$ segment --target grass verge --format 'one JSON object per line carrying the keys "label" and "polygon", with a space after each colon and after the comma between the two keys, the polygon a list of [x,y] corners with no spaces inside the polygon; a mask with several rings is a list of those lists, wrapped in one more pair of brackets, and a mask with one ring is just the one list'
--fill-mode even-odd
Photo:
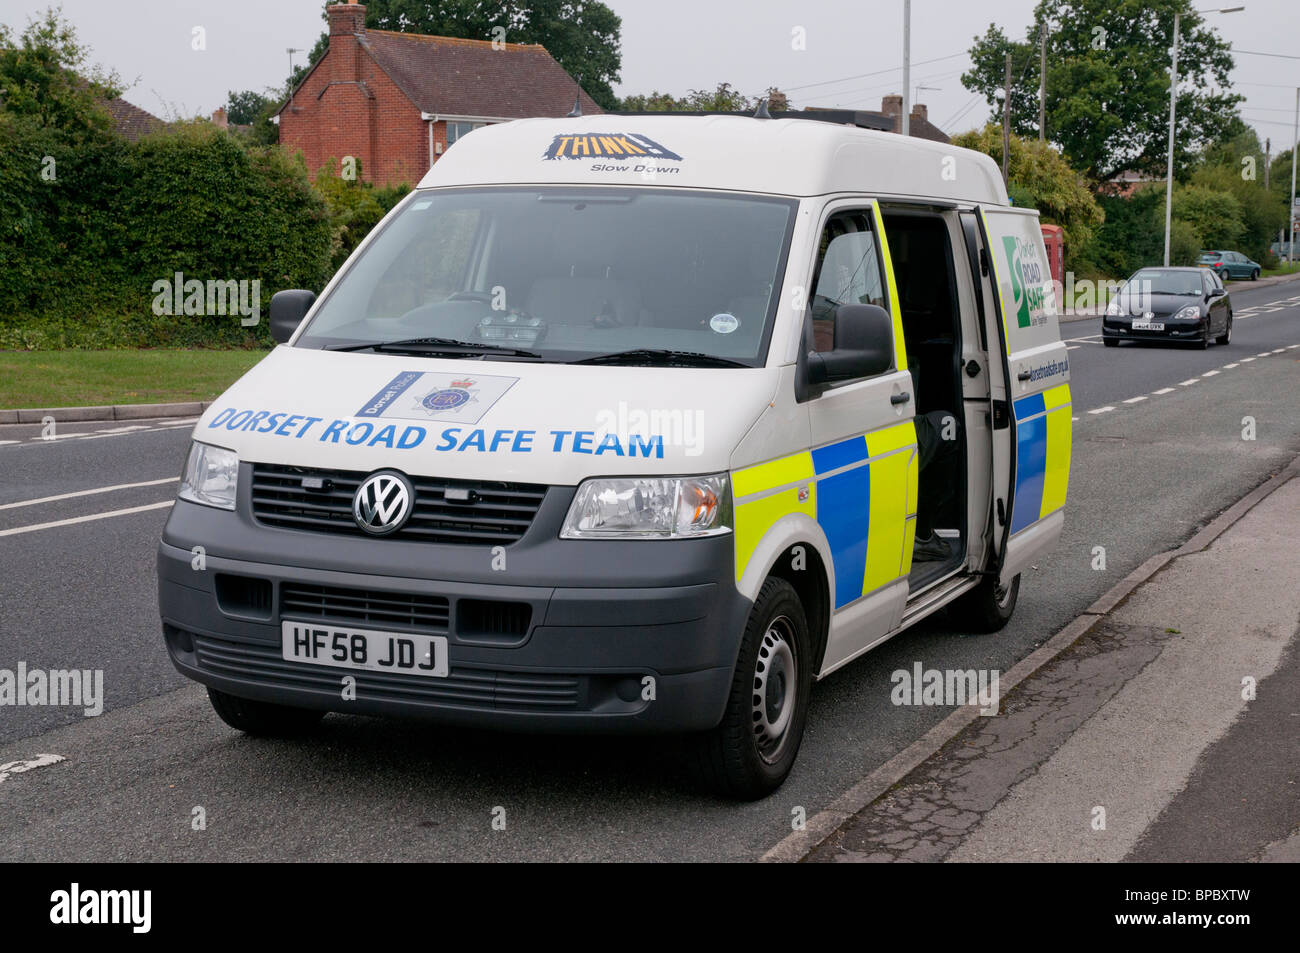
{"label": "grass verge", "polygon": [[258,350],[157,350],[51,351],[0,351],[0,409],[13,409],[195,401],[212,400],[269,352]]}

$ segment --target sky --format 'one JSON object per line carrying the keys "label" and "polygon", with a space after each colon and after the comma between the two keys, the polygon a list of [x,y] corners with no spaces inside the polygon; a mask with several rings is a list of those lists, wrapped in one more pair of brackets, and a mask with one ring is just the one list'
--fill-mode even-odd
{"label": "sky", "polygon": [[[787,92],[796,108],[815,105],[879,110],[882,95],[902,92],[902,0],[604,0],[622,19],[622,82],[614,86],[619,95],[657,90],[678,94],[727,82],[750,95],[775,86]],[[281,85],[289,69],[288,47],[300,48],[294,61],[300,64],[325,27],[321,14],[323,0],[62,0],[63,12],[92,51],[90,61],[117,71],[130,86],[125,99],[166,119],[210,114],[232,91]],[[1024,36],[1035,0],[912,0],[912,84],[914,101],[927,104],[929,119],[950,134],[977,126],[989,116],[990,107],[959,82],[973,39],[994,22],[1013,38]],[[1242,116],[1280,152],[1291,142],[1300,61],[1252,54],[1273,53],[1300,57],[1300,8],[1296,0],[1233,0],[1244,12],[1206,16],[1238,52],[1232,78],[1236,91],[1246,97]],[[0,22],[17,31],[50,4],[39,0],[0,0]],[[206,49],[194,50],[195,28],[201,28]]]}

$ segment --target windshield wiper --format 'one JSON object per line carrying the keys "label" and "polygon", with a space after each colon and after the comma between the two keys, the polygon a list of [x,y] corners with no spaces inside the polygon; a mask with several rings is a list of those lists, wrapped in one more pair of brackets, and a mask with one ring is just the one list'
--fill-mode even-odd
{"label": "windshield wiper", "polygon": [[539,354],[531,351],[499,345],[438,337],[421,337],[388,342],[368,342],[364,344],[331,346],[324,349],[334,351],[354,351],[371,350],[382,353],[386,352],[433,356],[477,356],[486,353],[492,353],[531,358],[541,358]]}
{"label": "windshield wiper", "polygon": [[667,366],[719,367],[750,367],[751,365],[723,357],[697,352],[662,349],[642,348],[598,355],[568,362],[572,364],[593,364]]}

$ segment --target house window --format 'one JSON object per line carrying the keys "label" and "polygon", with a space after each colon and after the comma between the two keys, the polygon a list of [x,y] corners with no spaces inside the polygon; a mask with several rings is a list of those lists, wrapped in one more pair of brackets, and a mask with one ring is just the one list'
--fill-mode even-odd
{"label": "house window", "polygon": [[458,139],[472,131],[486,125],[486,123],[480,122],[454,121],[446,121],[446,140],[448,148],[454,144]]}

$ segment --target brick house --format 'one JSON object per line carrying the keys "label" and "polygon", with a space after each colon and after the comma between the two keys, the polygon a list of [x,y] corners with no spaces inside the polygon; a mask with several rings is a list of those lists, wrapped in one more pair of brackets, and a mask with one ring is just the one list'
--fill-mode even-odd
{"label": "brick house", "polygon": [[584,115],[599,114],[601,110],[541,45],[500,43],[365,29],[366,6],[351,2],[328,6],[329,46],[278,112],[281,145],[291,151],[300,150],[312,175],[333,159],[335,171],[345,155],[359,159],[362,178],[378,185],[417,182],[455,140],[483,124],[533,117],[561,117],[569,113],[577,95]]}

